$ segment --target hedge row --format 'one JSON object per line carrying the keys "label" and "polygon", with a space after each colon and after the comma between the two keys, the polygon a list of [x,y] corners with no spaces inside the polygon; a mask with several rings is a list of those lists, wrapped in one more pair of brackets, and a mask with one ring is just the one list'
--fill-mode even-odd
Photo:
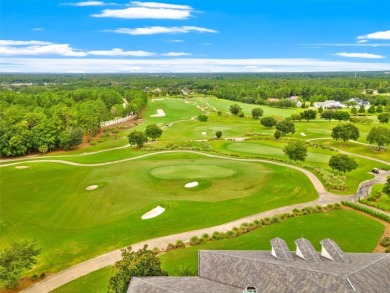
{"label": "hedge row", "polygon": [[[286,220],[290,218],[302,216],[311,214],[315,214],[322,213],[337,209],[341,209],[341,205],[337,203],[324,206],[306,207],[302,209],[294,209],[292,213],[285,213],[278,215],[261,219],[255,220],[252,222],[246,222],[242,223],[239,227],[234,227],[230,230],[226,232],[215,232],[211,235],[204,233],[201,237],[195,236],[191,237],[189,241],[189,245],[192,246],[198,245],[206,242],[230,238],[234,238],[252,231],[264,226],[270,225],[276,223]],[[167,251],[180,248],[184,248],[185,246],[184,241],[179,240],[175,243],[177,244],[169,243],[165,250]],[[157,247],[153,250],[157,253]]]}
{"label": "hedge row", "polygon": [[390,216],[387,215],[376,211],[364,206],[351,202],[347,201],[343,201],[342,204],[346,206],[350,207],[356,210],[361,211],[375,217],[383,220],[390,223]]}

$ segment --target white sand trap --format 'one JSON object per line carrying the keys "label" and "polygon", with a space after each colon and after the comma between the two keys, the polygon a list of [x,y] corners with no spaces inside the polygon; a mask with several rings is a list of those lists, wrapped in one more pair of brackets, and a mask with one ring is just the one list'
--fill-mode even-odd
{"label": "white sand trap", "polygon": [[305,136],[307,135],[303,132],[302,131],[301,136]]}
{"label": "white sand trap", "polygon": [[157,207],[150,211],[144,214],[141,218],[144,220],[144,219],[148,219],[156,217],[163,213],[165,210],[166,209],[159,206],[157,206]]}
{"label": "white sand trap", "polygon": [[89,190],[93,190],[99,187],[97,186],[99,185],[92,185],[87,187],[86,186],[86,190],[91,191]]}
{"label": "white sand trap", "polygon": [[197,182],[191,182],[186,184],[185,183],[185,188],[190,188],[198,186],[200,184]]}
{"label": "white sand trap", "polygon": [[207,132],[202,132],[202,135],[207,135]]}
{"label": "white sand trap", "polygon": [[157,114],[150,115],[150,117],[162,117],[166,116],[166,115],[163,109],[157,109]]}
{"label": "white sand trap", "polygon": [[14,168],[19,169],[24,169],[31,168],[31,166],[17,166]]}

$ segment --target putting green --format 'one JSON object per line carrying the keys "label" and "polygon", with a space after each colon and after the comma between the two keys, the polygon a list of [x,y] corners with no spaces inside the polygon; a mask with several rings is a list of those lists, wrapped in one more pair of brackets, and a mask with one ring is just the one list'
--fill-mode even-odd
{"label": "putting green", "polygon": [[196,179],[213,178],[213,179],[230,177],[236,174],[237,171],[229,168],[213,165],[198,165],[192,164],[188,165],[164,166],[152,169],[150,173],[153,176],[160,179],[169,179],[173,180],[190,179]]}
{"label": "putting green", "polygon": [[253,143],[248,143],[244,142],[246,143],[232,143],[226,146],[228,150],[242,152],[259,154],[276,155],[284,155],[283,151],[281,148],[271,147],[259,144]]}

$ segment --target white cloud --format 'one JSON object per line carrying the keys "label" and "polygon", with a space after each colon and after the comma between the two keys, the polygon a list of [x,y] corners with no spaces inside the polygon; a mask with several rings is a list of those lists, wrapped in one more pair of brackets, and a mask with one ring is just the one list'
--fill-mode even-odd
{"label": "white cloud", "polygon": [[163,34],[167,34],[172,33],[170,34],[183,33],[195,32],[206,33],[217,33],[217,31],[210,29],[193,26],[170,27],[154,26],[153,27],[135,28],[134,29],[128,28],[120,28],[113,30],[105,30],[109,32],[110,32],[126,34],[135,35],[144,35]]}
{"label": "white cloud", "polygon": [[123,9],[107,9],[103,10],[100,14],[94,14],[90,16],[95,17],[110,17],[114,18],[135,19],[173,19],[177,20],[182,19],[186,19],[191,16],[191,12],[188,10],[160,8],[135,7],[134,7]]}
{"label": "white cloud", "polygon": [[380,62],[365,62],[331,61],[305,58],[265,59],[201,59],[197,58],[131,59],[97,59],[53,58],[27,58],[5,57],[0,60],[0,67],[2,72],[45,72],[49,73],[62,72],[110,73],[142,72],[149,73],[183,73],[192,72],[194,73],[205,72],[304,72],[349,71],[353,72],[358,71],[384,71],[390,69],[390,63]]}
{"label": "white cloud", "polygon": [[47,45],[43,45],[21,46],[16,47],[14,46],[0,46],[0,54],[8,56],[13,55],[57,55],[75,57],[83,57],[87,55],[86,53],[79,51],[74,50],[72,47],[67,44],[51,44]]}
{"label": "white cloud", "polygon": [[18,46],[35,45],[49,45],[53,44],[52,42],[38,41],[33,40],[29,41],[25,41],[7,40],[0,40],[0,46]]}
{"label": "white cloud", "polygon": [[371,33],[366,35],[358,36],[357,39],[369,39],[386,40],[390,40],[390,30],[386,31],[382,31]]}
{"label": "white cloud", "polygon": [[367,40],[360,40],[356,42],[359,44],[366,43],[369,41]]}
{"label": "white cloud", "polygon": [[334,55],[338,56],[352,58],[361,58],[376,59],[385,58],[384,56],[375,54],[365,53],[354,53],[340,52],[342,53],[337,53]]}
{"label": "white cloud", "polygon": [[111,50],[90,51],[86,53],[89,55],[102,56],[127,56],[142,57],[146,57],[155,55],[155,53],[151,52],[141,51],[143,50],[131,51],[122,51],[124,50],[117,48],[115,48]]}
{"label": "white cloud", "polygon": [[193,55],[191,53],[181,52],[170,52],[162,54],[162,56],[175,57],[185,56],[189,56]]}
{"label": "white cloud", "polygon": [[45,29],[43,28],[34,28],[31,30],[36,31],[42,31]]}
{"label": "white cloud", "polygon": [[185,41],[177,39],[176,39],[174,40],[169,40],[166,42],[175,43],[181,43]]}
{"label": "white cloud", "polygon": [[192,7],[187,5],[181,5],[171,4],[152,2],[143,2],[136,1],[130,3],[132,4],[139,7],[156,8],[168,9],[187,10],[192,10]]}
{"label": "white cloud", "polygon": [[365,42],[361,43],[357,42],[359,43],[318,43],[298,44],[294,44],[297,46],[312,46],[319,47],[326,46],[343,47],[347,47],[351,46],[352,47],[386,47],[390,46],[390,43],[367,43]]}
{"label": "white cloud", "polygon": [[92,6],[103,6],[112,4],[114,3],[105,3],[101,1],[82,1],[84,2],[68,3],[63,3],[63,5],[77,6],[81,7]]}

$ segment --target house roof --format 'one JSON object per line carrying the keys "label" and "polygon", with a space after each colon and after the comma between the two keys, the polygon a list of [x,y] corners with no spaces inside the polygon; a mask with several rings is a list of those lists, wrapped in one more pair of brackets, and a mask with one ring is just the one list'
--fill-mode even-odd
{"label": "house roof", "polygon": [[255,286],[261,292],[344,292],[389,292],[390,284],[390,254],[352,253],[344,253],[333,241],[326,239],[322,241],[323,248],[327,250],[326,258],[314,251],[309,241],[302,238],[295,241],[305,258],[300,257],[293,253],[285,251],[286,247],[282,239],[272,239],[273,254],[268,251],[199,251],[199,272],[197,277],[164,277],[134,278],[129,287],[128,293],[135,292],[139,293],[146,292],[241,292],[247,286]]}

